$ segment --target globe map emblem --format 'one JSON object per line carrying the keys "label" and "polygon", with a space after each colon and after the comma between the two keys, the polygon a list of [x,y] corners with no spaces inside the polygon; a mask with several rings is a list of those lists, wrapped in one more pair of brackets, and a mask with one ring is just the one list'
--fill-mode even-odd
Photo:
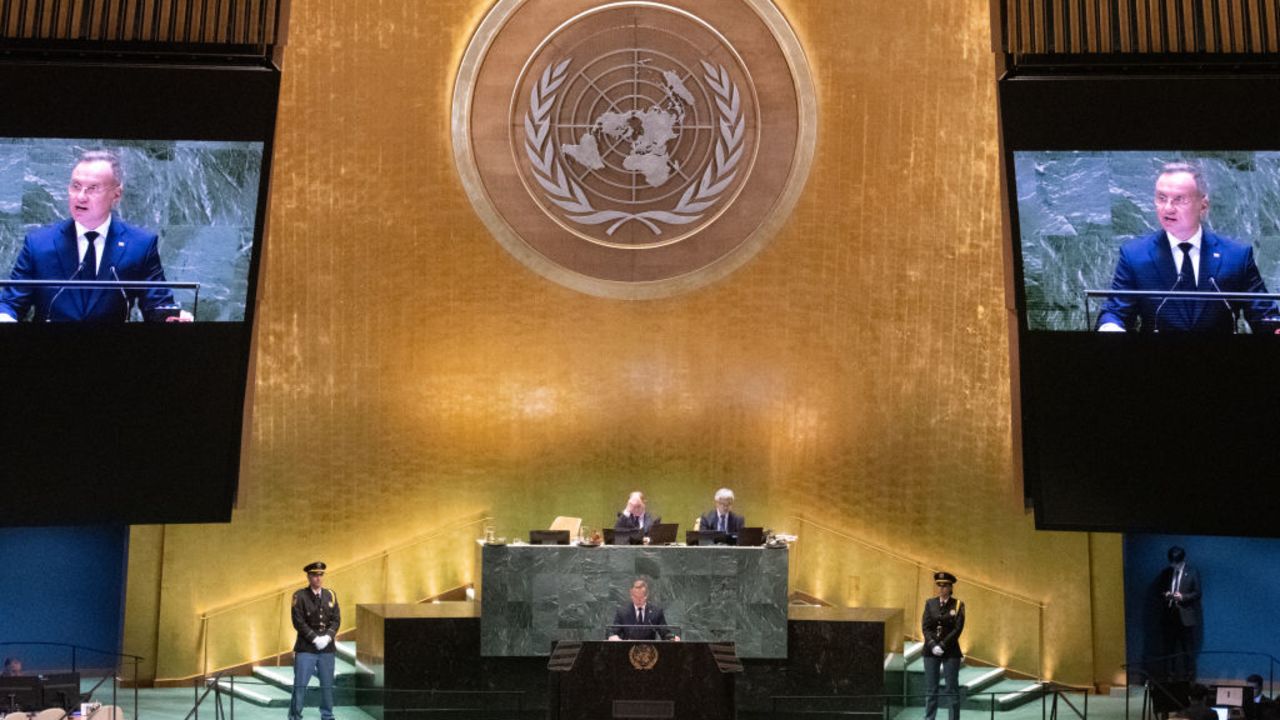
{"label": "globe map emblem", "polygon": [[[688,238],[731,204],[754,159],[746,150],[755,144],[747,136],[749,108],[738,79],[725,63],[707,59],[706,51],[677,36],[662,32],[656,39],[661,47],[622,46],[585,57],[548,58],[530,89],[514,141],[523,143],[529,159],[530,192],[557,222],[590,242],[613,248],[646,249],[674,244]],[[596,37],[583,45],[596,45]]]}
{"label": "globe map emblem", "polygon": [[817,131],[816,94],[801,44],[774,0],[496,0],[476,29],[459,64],[452,108],[454,157],[461,184],[488,233],[523,266],[564,287],[602,297],[632,299],[668,297],[712,283],[747,263],[780,231],[799,198],[814,158]]}
{"label": "globe map emblem", "polygon": [[[713,131],[715,127],[708,122],[697,123],[698,102],[686,81],[697,79],[686,69],[665,69],[646,58],[642,60],[631,59],[639,52],[620,51],[613,54],[624,56],[622,69],[631,72],[632,83],[621,82],[605,89],[592,79],[584,85],[596,96],[576,106],[586,108],[586,115],[569,123],[552,123],[559,137],[577,134],[577,142],[561,142],[562,152],[587,172],[575,175],[589,191],[603,198],[622,203],[634,202],[640,180],[651,189],[666,186],[673,174],[681,176],[681,188],[694,180],[683,172],[683,166],[694,164],[689,156],[697,141],[696,133]],[[692,142],[685,142],[685,131],[695,133]],[[616,68],[605,67],[606,74],[616,74]],[[674,151],[684,150],[683,157],[672,157]],[[625,174],[621,183],[615,178],[619,174]]]}

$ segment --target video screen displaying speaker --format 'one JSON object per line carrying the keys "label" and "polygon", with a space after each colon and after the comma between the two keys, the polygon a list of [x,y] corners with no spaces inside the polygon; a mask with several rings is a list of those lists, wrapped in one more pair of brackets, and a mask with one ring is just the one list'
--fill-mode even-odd
{"label": "video screen displaying speaker", "polygon": [[106,59],[42,62],[13,58],[0,63],[0,230],[0,452],[5,478],[5,509],[0,525],[209,522],[229,520],[236,494],[259,269],[262,253],[279,83],[279,69],[260,61],[175,65],[140,64]]}
{"label": "video screen displaying speaker", "polygon": [[1271,119],[1280,108],[1280,82],[1267,72],[1226,72],[1208,68],[1101,68],[1013,70],[998,81],[1006,226],[1006,274],[1015,383],[1016,436],[1025,494],[1035,511],[1037,526],[1045,529],[1276,535],[1280,500],[1270,487],[1275,465],[1264,439],[1280,405],[1280,304],[1280,138]]}

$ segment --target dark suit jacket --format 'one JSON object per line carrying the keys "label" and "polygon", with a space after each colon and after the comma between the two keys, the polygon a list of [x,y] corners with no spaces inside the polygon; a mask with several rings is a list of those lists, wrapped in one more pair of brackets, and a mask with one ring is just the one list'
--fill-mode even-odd
{"label": "dark suit jacket", "polygon": [[[1251,245],[1224,238],[1203,228],[1198,278],[1195,288],[1178,286],[1181,253],[1172,253],[1164,230],[1127,242],[1121,247],[1112,287],[1117,290],[1194,290],[1204,292],[1267,292],[1254,259]],[[1225,301],[1196,301],[1160,298],[1130,298],[1110,297],[1103,305],[1096,325],[1113,322],[1130,331],[1150,332],[1154,330],[1232,333],[1236,326]],[[1228,303],[1237,311],[1242,310],[1251,327],[1258,332],[1261,318],[1274,314],[1275,304],[1268,302],[1237,302]]]}
{"label": "dark suit jacket", "polygon": [[[704,531],[717,531],[718,514],[717,510],[713,509],[701,516],[701,529]],[[743,516],[735,513],[729,512],[727,520],[727,532],[732,533],[738,533],[745,525],[745,520]]]}
{"label": "dark suit jacket", "polygon": [[[66,220],[34,230],[28,234],[12,270],[11,279],[34,280],[116,280],[131,281],[165,281],[158,251],[158,239],[155,233],[129,225],[113,216],[106,238],[97,276],[93,278],[77,273],[79,264],[74,221]],[[131,290],[122,295],[121,290],[61,290],[57,287],[21,288],[9,287],[0,292],[0,311],[22,320],[30,307],[35,307],[35,321],[124,322],[128,303],[138,302],[147,320],[164,319],[156,310],[157,306],[173,304],[173,296],[168,289]]]}
{"label": "dark suit jacket", "polygon": [[1159,576],[1158,585],[1162,603],[1165,607],[1169,617],[1186,627],[1196,626],[1202,623],[1201,586],[1198,570],[1186,564],[1177,590],[1182,593],[1182,602],[1174,603],[1162,595],[1171,589],[1175,570],[1171,567],[1166,567]]}
{"label": "dark suit jacket", "polygon": [[[922,619],[922,632],[924,640],[924,657],[958,658],[962,656],[959,645],[959,639],[963,631],[965,619],[965,610],[963,602],[952,596],[945,606],[940,603],[940,599],[936,596],[926,601]],[[935,656],[932,651],[938,644],[945,650],[941,656]]]}
{"label": "dark suit jacket", "polygon": [[616,610],[613,624],[609,629],[609,636],[617,635],[622,640],[669,640],[674,634],[670,628],[649,626],[663,626],[667,624],[663,610],[659,607],[651,603],[646,605],[643,623],[638,622],[634,606],[628,603]]}
{"label": "dark suit jacket", "polygon": [[[327,588],[321,588],[321,597],[319,601],[309,586],[296,591],[292,596],[291,619],[297,634],[293,652],[334,653],[334,644],[341,622],[341,611],[335,593]],[[331,642],[322,650],[318,650],[312,642],[321,634],[330,636]]]}
{"label": "dark suit jacket", "polygon": [[661,517],[647,512],[643,517],[643,527],[641,528],[640,518],[619,513],[615,526],[615,530],[633,530],[639,528],[643,529],[643,535],[648,535],[652,526],[661,522]]}

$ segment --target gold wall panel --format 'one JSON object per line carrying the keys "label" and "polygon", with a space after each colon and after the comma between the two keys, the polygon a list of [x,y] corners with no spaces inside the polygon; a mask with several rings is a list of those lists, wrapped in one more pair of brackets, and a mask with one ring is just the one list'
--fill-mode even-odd
{"label": "gold wall panel", "polygon": [[[490,5],[486,0],[293,0],[284,72],[257,340],[255,379],[238,508],[230,525],[166,527],[163,533],[135,533],[129,590],[128,650],[153,658],[160,679],[199,673],[206,648],[229,664],[238,649],[201,647],[200,614],[302,583],[301,566],[315,559],[346,566],[462,517],[491,512],[500,534],[515,535],[564,513],[606,524],[631,489],[647,490],[658,513],[687,526],[722,484],[733,487],[750,522],[798,532],[801,516],[930,567],[945,567],[967,580],[1044,604],[1044,673],[1077,684],[1112,676],[1124,628],[1118,611],[1095,612],[1095,601],[1119,607],[1118,544],[1099,543],[1116,561],[1091,558],[1088,535],[1036,532],[1013,486],[994,83],[987,4],[980,0],[779,0],[808,54],[819,99],[818,146],[809,182],[792,217],[766,249],[729,278],[680,297],[643,301],[606,300],[565,289],[526,270],[487,233],[461,189],[450,145],[451,82],[470,35]],[[867,571],[836,558],[840,544],[794,571],[795,586],[835,601],[918,602],[930,589],[874,588]],[[1025,640],[981,617],[975,605],[971,645],[1020,648]],[[450,549],[425,560],[462,575],[472,553]]]}

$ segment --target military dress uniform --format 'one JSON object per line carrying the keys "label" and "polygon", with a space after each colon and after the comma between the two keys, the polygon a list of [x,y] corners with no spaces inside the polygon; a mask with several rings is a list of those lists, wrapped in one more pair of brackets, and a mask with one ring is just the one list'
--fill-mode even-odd
{"label": "military dress uniform", "polygon": [[[964,627],[965,617],[964,603],[952,595],[944,603],[939,596],[930,598],[925,604],[922,620],[922,632],[924,640],[923,655],[926,694],[926,720],[935,720],[939,696],[938,687],[940,676],[945,682],[944,700],[948,706],[950,720],[958,720],[962,700],[958,681],[959,667],[963,657],[959,645],[959,639]],[[939,572],[934,575],[936,584],[954,584],[956,580],[954,574]]]}
{"label": "military dress uniform", "polygon": [[[318,676],[321,690],[320,713],[322,720],[333,720],[333,695],[335,668],[335,641],[341,620],[341,611],[336,595],[332,590],[322,587],[318,593],[309,586],[294,592],[291,603],[291,619],[297,635],[294,647],[294,682],[289,715],[289,720],[301,720],[307,686],[313,674]],[[305,567],[307,574],[323,574],[326,568],[325,563],[317,562]],[[317,639],[327,637],[323,648],[317,647]]]}

